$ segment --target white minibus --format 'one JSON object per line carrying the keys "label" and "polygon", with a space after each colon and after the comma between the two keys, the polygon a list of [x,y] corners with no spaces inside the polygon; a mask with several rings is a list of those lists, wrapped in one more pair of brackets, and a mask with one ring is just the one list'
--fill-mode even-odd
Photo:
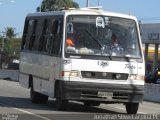
{"label": "white minibus", "polygon": [[28,14],[25,21],[20,57],[19,80],[20,85],[31,90],[30,91],[31,101],[37,103],[46,103],[49,97],[55,99],[57,110],[64,110],[69,101],[78,101],[82,102],[87,106],[97,106],[103,103],[109,104],[120,103],[124,104],[128,114],[136,114],[138,110],[139,104],[143,100],[144,88],[144,74],[145,76],[144,58],[142,48],[141,39],[138,21],[135,16],[111,12],[100,10],[102,9],[84,8],[74,9]]}

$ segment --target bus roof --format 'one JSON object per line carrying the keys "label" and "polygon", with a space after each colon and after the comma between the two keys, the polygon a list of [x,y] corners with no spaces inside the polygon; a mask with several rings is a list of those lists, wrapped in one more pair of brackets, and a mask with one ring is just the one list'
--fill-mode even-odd
{"label": "bus roof", "polygon": [[113,16],[120,17],[130,19],[132,19],[137,20],[137,19],[136,17],[129,14],[127,15],[128,14],[124,14],[108,11],[104,11],[100,9],[84,8],[81,8],[77,9],[71,9],[67,10],[55,11],[43,12],[31,13],[27,15],[27,17],[38,16],[46,16],[61,15],[65,15],[63,16],[67,15],[65,16],[70,15],[101,15],[110,16],[115,17]]}

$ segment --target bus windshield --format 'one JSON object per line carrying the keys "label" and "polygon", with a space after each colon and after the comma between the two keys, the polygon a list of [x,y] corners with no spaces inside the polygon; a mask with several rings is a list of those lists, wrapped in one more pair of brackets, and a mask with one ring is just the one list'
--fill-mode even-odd
{"label": "bus windshield", "polygon": [[65,53],[75,55],[88,55],[105,56],[130,57],[137,58],[141,58],[140,48],[138,34],[137,30],[136,23],[134,20],[130,19],[106,16],[98,16],[92,15],[88,16],[82,15],[75,16],[77,15],[71,15],[67,17],[66,29],[65,48]]}

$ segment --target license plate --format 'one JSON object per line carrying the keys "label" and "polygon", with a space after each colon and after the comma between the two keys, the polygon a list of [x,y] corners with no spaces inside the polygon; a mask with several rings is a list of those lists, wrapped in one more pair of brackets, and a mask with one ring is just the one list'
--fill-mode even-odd
{"label": "license plate", "polygon": [[98,97],[104,97],[102,98],[112,99],[113,95],[113,93],[111,92],[98,92]]}

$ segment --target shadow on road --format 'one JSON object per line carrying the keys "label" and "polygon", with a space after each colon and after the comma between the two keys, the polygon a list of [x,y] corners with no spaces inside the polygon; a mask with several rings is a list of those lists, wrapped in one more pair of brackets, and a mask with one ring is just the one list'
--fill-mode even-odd
{"label": "shadow on road", "polygon": [[[55,101],[50,99],[49,100],[47,104],[35,104],[31,102],[29,98],[24,98],[14,97],[10,97],[0,96],[0,107],[7,107],[4,105],[6,105],[17,108],[22,109],[38,110],[43,111],[50,112],[54,111],[53,112],[57,111],[55,107]],[[65,111],[62,112],[67,112],[67,113],[71,112],[80,113],[109,113],[116,114],[119,113],[111,110],[107,110],[102,108],[96,107],[87,107],[80,103],[73,102],[69,102],[67,106]]]}

